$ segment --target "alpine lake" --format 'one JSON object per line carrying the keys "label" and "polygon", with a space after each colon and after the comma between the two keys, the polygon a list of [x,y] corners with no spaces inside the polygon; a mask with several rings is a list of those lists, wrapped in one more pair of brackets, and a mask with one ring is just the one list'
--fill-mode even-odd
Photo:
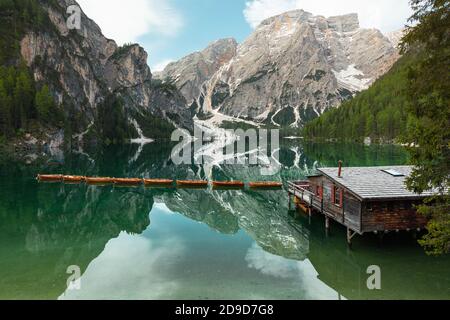
{"label": "alpine lake", "polygon": [[[301,140],[283,140],[280,153],[281,170],[272,176],[262,176],[259,166],[216,165],[174,165],[171,160],[172,145],[163,141],[143,145],[112,146],[93,152],[75,152],[54,154],[50,160],[28,164],[17,161],[2,160],[0,169],[0,299],[249,299],[450,299],[450,257],[428,257],[410,233],[387,234],[381,243],[377,236],[370,234],[355,237],[352,250],[347,247],[345,229],[336,223],[332,224],[330,233],[326,235],[323,216],[315,215],[311,218],[301,212],[289,210],[287,189],[265,191],[161,188],[102,186],[89,186],[84,184],[40,183],[35,179],[38,173],[45,173],[108,177],[121,177],[258,181],[282,181],[286,187],[287,181],[304,179],[318,167],[336,166],[340,159],[348,166],[402,165],[408,163],[408,155],[402,147],[390,145],[365,146],[356,144],[308,143]],[[379,266],[381,271],[381,290],[370,290],[367,285],[370,266]],[[69,283],[78,272],[80,277],[78,281]]]}

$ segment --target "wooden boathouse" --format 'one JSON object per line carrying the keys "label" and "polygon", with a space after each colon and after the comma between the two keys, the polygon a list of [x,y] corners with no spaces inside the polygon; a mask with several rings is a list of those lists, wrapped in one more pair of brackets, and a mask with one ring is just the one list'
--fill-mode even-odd
{"label": "wooden boathouse", "polygon": [[325,168],[317,169],[317,175],[309,176],[307,181],[289,182],[288,188],[289,196],[289,203],[294,196],[296,205],[310,214],[317,212],[325,216],[326,230],[330,228],[330,218],[347,228],[347,240],[349,245],[356,234],[362,235],[368,233],[385,234],[383,233],[415,230],[420,231],[427,225],[427,218],[417,213],[414,206],[421,203],[427,197],[432,196],[433,192],[427,192],[419,195],[408,190],[405,185],[405,179],[411,174],[413,166],[365,167],[342,168],[342,161],[337,168]]}

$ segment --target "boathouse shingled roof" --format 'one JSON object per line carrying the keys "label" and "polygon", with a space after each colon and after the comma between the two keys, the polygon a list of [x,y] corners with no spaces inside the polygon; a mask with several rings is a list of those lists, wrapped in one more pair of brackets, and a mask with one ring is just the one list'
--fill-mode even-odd
{"label": "boathouse shingled roof", "polygon": [[323,174],[342,186],[349,190],[363,200],[410,199],[421,199],[435,194],[435,192],[430,191],[419,194],[410,191],[406,188],[405,181],[407,177],[411,174],[413,167],[409,166],[391,166],[387,167],[342,167],[342,177],[338,177],[338,168],[322,168],[318,169],[319,173]]}

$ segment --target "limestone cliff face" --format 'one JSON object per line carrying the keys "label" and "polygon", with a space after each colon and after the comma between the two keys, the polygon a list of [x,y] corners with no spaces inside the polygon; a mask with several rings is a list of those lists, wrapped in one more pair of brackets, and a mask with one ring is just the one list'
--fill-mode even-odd
{"label": "limestone cliff face", "polygon": [[147,63],[147,53],[138,45],[120,47],[112,40],[105,37],[98,26],[82,13],[81,30],[69,30],[66,23],[67,17],[66,10],[68,6],[78,4],[72,0],[57,0],[58,6],[51,6],[45,1],[41,1],[41,5],[48,11],[49,17],[53,25],[47,31],[29,31],[21,42],[21,50],[22,56],[33,72],[36,80],[47,83],[60,104],[66,107],[70,106],[79,114],[80,121],[78,131],[82,133],[95,119],[98,105],[103,102],[108,95],[120,95],[125,102],[129,114],[150,115],[158,117],[177,126],[190,128],[192,124],[192,117],[186,106],[186,102],[182,95],[175,90],[163,90],[157,86],[153,85],[152,75]]}
{"label": "limestone cliff face", "polygon": [[[302,10],[297,10],[267,19],[236,49],[236,53],[229,61],[224,63],[208,80],[203,82],[198,99],[203,112],[211,112],[272,125],[298,127],[321,114],[328,109],[339,106],[344,100],[351,98],[354,94],[367,88],[379,77],[389,70],[399,56],[398,51],[393,43],[377,29],[360,29],[358,16],[354,14],[327,18],[313,15]],[[197,77],[195,65],[191,63],[194,59],[188,57],[167,67],[163,75],[174,75],[175,83],[189,100],[195,97],[197,89],[182,90],[187,82],[191,86],[202,82],[192,80]]]}
{"label": "limestone cliff face", "polygon": [[177,86],[190,105],[200,96],[200,91],[203,84],[213,76],[222,66],[230,61],[236,55],[237,43],[235,39],[221,39],[210,44],[207,48],[200,52],[196,52],[189,55],[176,62],[171,63],[160,73],[156,76],[162,80],[171,82]]}
{"label": "limestone cliff face", "polygon": [[236,56],[214,76],[205,88],[205,102],[203,107],[206,111],[216,109],[228,115],[257,120],[271,124],[298,127],[330,108],[336,107],[355,93],[365,89],[374,81],[388,70],[399,56],[389,40],[379,30],[360,29],[357,14],[326,18],[298,10],[265,20],[246,41],[239,46]]}
{"label": "limestone cliff face", "polygon": [[301,10],[292,11],[266,20],[239,46],[234,39],[217,40],[201,52],[196,52],[168,66],[154,78],[147,64],[148,54],[138,44],[120,47],[112,40],[105,37],[95,23],[82,13],[81,30],[69,30],[66,23],[68,6],[76,4],[75,0],[58,0],[56,6],[40,0],[40,4],[47,10],[52,25],[44,31],[28,31],[21,42],[21,54],[39,82],[47,83],[58,102],[77,117],[76,131],[85,133],[88,128],[94,128],[98,107],[109,95],[120,96],[125,103],[131,126],[150,127],[145,123],[149,116],[179,127],[193,128],[193,111],[199,113],[217,113],[270,125],[298,127],[329,109],[338,106],[358,92],[365,89],[380,76],[390,69],[399,56],[396,44],[398,37],[394,34],[388,37],[376,29],[360,29],[357,14],[328,18],[313,15]]}
{"label": "limestone cliff face", "polygon": [[386,34],[387,37],[395,48],[400,48],[400,44],[401,40],[405,34],[406,33],[406,29],[404,28],[401,29],[396,31],[390,32]]}

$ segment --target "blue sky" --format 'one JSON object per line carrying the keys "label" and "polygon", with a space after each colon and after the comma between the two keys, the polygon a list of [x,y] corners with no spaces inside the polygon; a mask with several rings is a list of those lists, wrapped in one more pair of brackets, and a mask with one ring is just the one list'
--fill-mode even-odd
{"label": "blue sky", "polygon": [[206,0],[176,0],[171,3],[183,14],[183,26],[174,38],[170,38],[162,37],[151,33],[139,38],[139,43],[147,48],[151,48],[149,54],[149,63],[152,67],[159,63],[169,60],[176,60],[192,52],[201,50],[214,40],[232,37],[241,42],[250,34],[252,30],[251,26],[247,23],[242,13],[245,8],[245,0],[218,1]]}
{"label": "blue sky", "polygon": [[106,36],[115,40],[120,44],[131,42],[137,42],[145,48],[149,55],[149,64],[153,71],[160,69],[169,62],[180,58],[188,54],[202,49],[212,42],[221,38],[232,37],[241,43],[263,19],[294,9],[303,9],[317,15],[331,16],[355,12],[359,14],[361,26],[367,28],[376,28],[385,32],[396,31],[403,27],[411,13],[407,0],[252,0],[99,0],[78,0],[85,13],[97,22]]}

